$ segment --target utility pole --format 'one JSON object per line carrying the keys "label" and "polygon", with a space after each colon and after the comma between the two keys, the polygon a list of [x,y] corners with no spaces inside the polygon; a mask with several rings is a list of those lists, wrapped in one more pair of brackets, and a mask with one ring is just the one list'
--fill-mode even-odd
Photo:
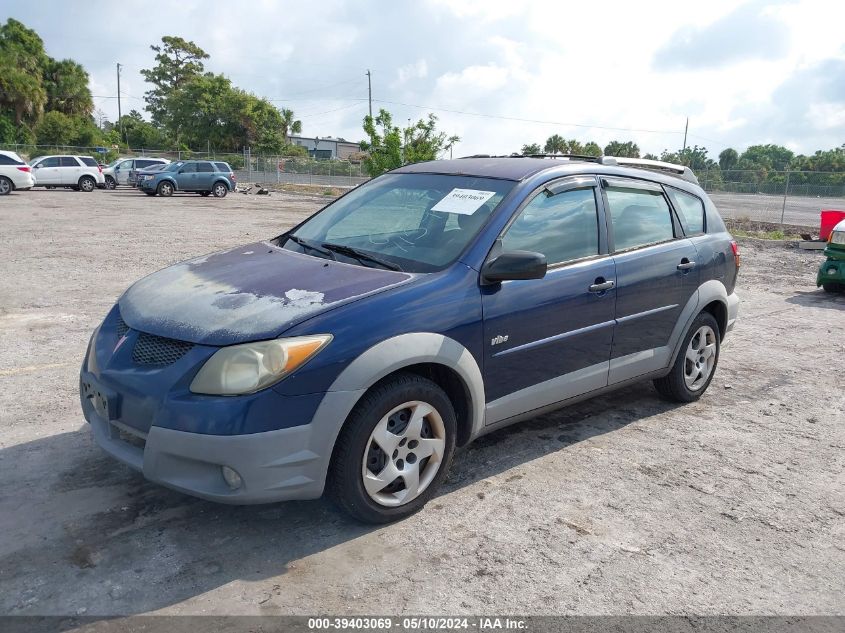
{"label": "utility pole", "polygon": [[366,75],[368,78],[368,95],[369,111],[369,115],[372,119],[372,96],[371,77],[371,73],[368,68]]}
{"label": "utility pole", "polygon": [[121,143],[124,139],[124,134],[121,110],[120,82],[121,64],[117,62],[116,66],[117,70],[117,92],[118,114],[118,119],[120,131],[120,137]]}
{"label": "utility pole", "polygon": [[687,136],[689,120],[687,116],[686,121],[685,128],[683,146],[683,150],[684,152],[687,146]]}

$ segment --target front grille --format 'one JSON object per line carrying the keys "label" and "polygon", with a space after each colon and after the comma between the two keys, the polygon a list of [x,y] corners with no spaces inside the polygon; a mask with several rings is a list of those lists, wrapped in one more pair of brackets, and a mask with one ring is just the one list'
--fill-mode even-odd
{"label": "front grille", "polygon": [[132,358],[135,363],[143,365],[169,365],[179,360],[194,347],[192,343],[166,338],[141,332],[133,349]]}
{"label": "front grille", "polygon": [[116,325],[116,330],[118,339],[122,338],[130,329],[128,325],[124,321],[121,315],[118,314]]}

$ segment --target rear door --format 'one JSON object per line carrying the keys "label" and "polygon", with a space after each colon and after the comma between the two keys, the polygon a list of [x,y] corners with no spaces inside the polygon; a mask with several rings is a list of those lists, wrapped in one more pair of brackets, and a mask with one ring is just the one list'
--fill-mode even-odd
{"label": "rear door", "polygon": [[66,186],[72,186],[77,184],[82,174],[83,168],[79,161],[73,156],[61,156],[58,174],[59,184]]}
{"label": "rear door", "polygon": [[210,191],[217,171],[211,162],[203,161],[197,164],[197,175],[196,184],[197,190],[204,191]]}
{"label": "rear door", "polygon": [[596,178],[580,176],[557,181],[531,195],[501,236],[502,250],[523,250],[544,253],[549,266],[546,276],[538,280],[513,280],[482,288],[484,347],[484,374],[488,408],[486,422],[492,424],[531,410],[606,386],[614,326],[615,264],[607,249],[605,222]]}
{"label": "rear door", "polygon": [[609,220],[609,237],[617,274],[616,309],[616,322],[608,381],[612,384],[668,366],[672,350],[672,335],[679,320],[686,317],[684,310],[699,285],[696,247],[684,234],[679,223],[668,202],[660,185],[648,181],[625,178],[602,178],[602,187]]}

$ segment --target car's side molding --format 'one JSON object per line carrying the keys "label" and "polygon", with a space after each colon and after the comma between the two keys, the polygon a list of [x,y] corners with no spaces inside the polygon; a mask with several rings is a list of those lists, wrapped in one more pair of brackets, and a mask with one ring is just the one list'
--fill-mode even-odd
{"label": "car's side molding", "polygon": [[473,355],[462,345],[453,339],[440,334],[425,332],[418,332],[399,335],[382,341],[365,351],[347,366],[331,385],[328,391],[358,391],[367,389],[383,378],[406,367],[423,363],[432,363],[442,365],[454,371],[462,380],[469,396],[468,409],[470,413],[471,427],[470,437],[475,437],[480,431],[484,423],[485,390],[481,371]]}

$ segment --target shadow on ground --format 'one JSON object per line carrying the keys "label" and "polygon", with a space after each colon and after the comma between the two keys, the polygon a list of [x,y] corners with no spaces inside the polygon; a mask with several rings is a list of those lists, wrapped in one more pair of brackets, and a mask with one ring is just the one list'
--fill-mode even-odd
{"label": "shadow on ground", "polygon": [[[0,609],[0,614],[76,615],[83,607],[89,614],[136,614],[167,607],[235,580],[252,581],[290,573],[292,562],[357,538],[379,528],[357,524],[326,501],[291,502],[262,506],[226,506],[195,499],[146,482],[142,477],[103,454],[94,443],[86,426],[78,431],[52,436],[0,450],[0,463],[7,476],[0,503]],[[444,488],[422,512],[451,512],[449,493],[596,436],[667,411],[676,406],[660,401],[649,384],[640,384],[487,435],[458,453]]]}
{"label": "shadow on ground", "polygon": [[835,293],[828,293],[820,288],[814,291],[797,291],[794,296],[787,298],[786,302],[792,304],[807,307],[813,307],[840,310],[845,310],[845,292]]}

